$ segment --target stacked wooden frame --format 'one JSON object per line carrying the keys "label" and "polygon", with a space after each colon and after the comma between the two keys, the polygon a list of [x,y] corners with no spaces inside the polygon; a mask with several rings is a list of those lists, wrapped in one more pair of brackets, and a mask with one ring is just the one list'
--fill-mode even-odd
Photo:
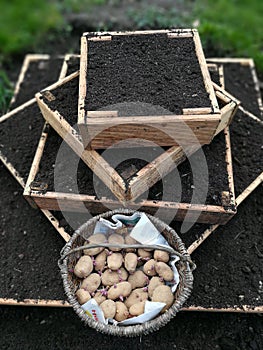
{"label": "stacked wooden frame", "polygon": [[[62,307],[70,307],[69,303],[64,300],[58,300],[24,299],[23,301],[19,301],[14,299],[0,298],[0,305],[12,305],[35,306]],[[200,306],[191,306],[181,309],[187,311],[202,311],[225,312],[235,312],[258,313],[263,313],[263,306],[259,306],[255,307],[252,305],[242,305],[242,307],[233,306],[220,308],[208,308]],[[237,206],[263,181],[263,172],[237,197]],[[204,231],[200,238],[189,247],[189,252],[191,253],[220,225],[212,225],[208,230]],[[25,183],[23,178],[19,175],[12,165],[6,158],[2,156],[1,159],[11,173],[16,179],[23,188]],[[63,234],[64,230],[58,227],[58,221],[50,214],[49,218],[50,222],[54,225],[65,240],[66,242],[68,239],[68,234]],[[7,119],[10,118],[18,112],[19,112],[20,108],[18,108],[12,113],[2,117],[0,121],[3,122]],[[247,113],[247,118],[252,118],[258,122],[259,127],[262,127],[262,121],[255,116],[248,112]],[[259,105],[262,106],[261,100],[259,96]],[[255,82],[256,86],[258,86],[258,82],[256,79]],[[47,211],[41,211],[46,215]],[[21,108],[26,108],[26,105]]]}

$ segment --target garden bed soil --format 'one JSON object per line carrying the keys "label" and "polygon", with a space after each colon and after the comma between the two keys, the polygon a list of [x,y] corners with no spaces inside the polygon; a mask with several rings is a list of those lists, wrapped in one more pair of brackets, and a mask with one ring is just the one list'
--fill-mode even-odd
{"label": "garden bed soil", "polygon": [[247,110],[252,113],[256,116],[260,117],[261,113],[258,102],[257,98],[258,92],[255,87],[255,84],[253,80],[252,69],[250,65],[246,65],[239,63],[224,63],[225,87],[228,92],[232,94],[238,99],[242,102],[242,106]]}
{"label": "garden bed soil", "polygon": [[[86,78],[87,88],[87,93],[85,101],[85,110],[97,110],[107,106],[125,102],[141,102],[159,106],[175,114],[182,114],[182,109],[191,108],[212,107],[205,85],[196,53],[193,38],[168,38],[166,34],[152,34],[144,35],[135,35],[113,36],[111,41],[88,41],[88,66]],[[120,110],[120,116],[130,115],[124,111]]]}
{"label": "garden bed soil", "polygon": [[[26,181],[29,173],[41,133],[45,122],[36,102],[22,109],[13,116],[10,117],[0,124],[0,152],[13,166],[22,178]],[[49,60],[31,61],[30,63],[24,79],[21,85],[15,101],[12,105],[12,109],[29,100],[35,96],[33,95],[43,87],[58,79],[59,75],[58,63],[60,63],[60,67],[61,69],[62,60],[57,58]],[[50,66],[51,68],[54,61],[54,69],[50,70]]]}
{"label": "garden bed soil", "polygon": [[23,93],[18,93],[15,100],[10,109],[13,109],[21,105],[29,100],[42,88],[50,85],[55,82],[58,78],[60,73],[61,67],[63,61],[63,57],[52,57],[45,59],[34,60],[30,61],[28,68],[25,73],[24,78],[20,86],[20,89],[23,90]]}
{"label": "garden bed soil", "polygon": [[250,183],[263,172],[263,125],[242,112],[239,109],[230,127],[230,131],[232,155],[232,159],[234,178],[235,191],[236,197],[241,194]]}
{"label": "garden bed soil", "polygon": [[[226,147],[224,133],[221,133],[214,138],[211,144],[203,146],[203,151],[207,160],[208,171],[209,175],[209,184],[206,204],[217,205],[221,205],[221,195],[222,191],[229,191],[228,177],[225,158],[225,151]],[[162,200],[163,185],[169,195],[165,200],[176,202],[189,203],[193,193],[193,180],[190,162],[187,160],[176,169],[169,174],[150,188],[148,200]],[[153,148],[147,147],[147,150],[131,149],[117,149],[107,150],[107,160],[110,164],[114,164],[114,159],[128,159],[115,168],[124,178],[128,183],[138,171],[148,163],[142,159],[134,159],[134,154],[141,154],[145,156],[148,162],[154,160],[160,153],[160,148]],[[67,83],[51,91],[55,98],[52,102],[44,98],[45,102],[53,111],[57,110],[71,126],[76,128],[77,114],[78,76]],[[50,192],[54,190],[53,181],[54,165],[56,158],[57,151],[62,140],[59,136],[53,132],[48,137],[40,171],[37,177],[37,181],[48,183]],[[101,196],[113,198],[111,193],[107,190],[105,185],[97,186],[100,190],[100,193],[95,193],[92,182],[93,174],[81,160],[78,167],[79,182],[79,193],[84,194],[95,195],[100,198]],[[179,186],[177,191],[173,183],[178,169],[183,190],[182,195]],[[63,188],[65,193],[69,192],[71,179],[64,179],[68,182],[63,185],[63,181],[61,181],[61,192]],[[200,150],[190,157],[193,163],[200,155]],[[203,182],[199,184],[194,184],[197,188],[199,185],[202,189]],[[125,178],[125,173],[133,175]],[[139,199],[146,198],[144,193]]]}

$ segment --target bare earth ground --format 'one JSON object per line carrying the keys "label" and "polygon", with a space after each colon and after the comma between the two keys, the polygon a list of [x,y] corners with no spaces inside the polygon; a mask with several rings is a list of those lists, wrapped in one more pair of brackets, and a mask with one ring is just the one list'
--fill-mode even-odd
{"label": "bare earth ground", "polygon": [[[0,349],[85,349],[89,347],[100,349],[176,349],[187,350],[208,349],[237,350],[241,349],[258,350],[263,348],[262,332],[263,328],[262,316],[257,315],[235,314],[222,314],[182,312],[164,328],[151,335],[133,339],[119,339],[99,334],[90,328],[85,328],[71,309],[61,309],[22,307],[2,307],[0,309],[0,324],[1,328]],[[79,52],[79,37],[82,31],[94,30],[94,24],[97,20],[93,13],[84,18],[70,17],[74,28],[73,33],[62,36],[52,38],[42,44],[38,51],[42,53],[54,53]],[[123,10],[130,1],[123,1],[121,7],[115,10],[111,18],[112,26],[116,29],[125,29],[132,25],[123,14]],[[14,57],[9,66],[9,76],[15,82],[23,57]],[[258,189],[246,202],[252,209],[262,194],[262,189]],[[1,166],[0,171],[4,173],[6,180],[15,191],[17,186],[6,170]],[[104,8],[100,15],[100,20],[109,19],[108,8]],[[172,1],[162,1],[163,6],[171,6]],[[138,8],[143,5],[137,0]],[[15,217],[11,222],[15,226]],[[213,240],[213,234],[209,239]],[[152,0],[147,2],[153,4]]]}

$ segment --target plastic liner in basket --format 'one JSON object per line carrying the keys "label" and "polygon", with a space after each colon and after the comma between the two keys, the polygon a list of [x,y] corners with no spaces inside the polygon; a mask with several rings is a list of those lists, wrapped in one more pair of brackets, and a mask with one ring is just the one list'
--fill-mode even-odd
{"label": "plastic liner in basket", "polygon": [[192,263],[189,255],[183,243],[180,238],[174,230],[166,224],[157,218],[150,215],[146,214],[149,219],[163,236],[169,244],[177,253],[180,258],[176,265],[179,275],[179,284],[175,292],[173,305],[167,310],[153,319],[142,324],[138,324],[130,326],[121,326],[103,323],[90,318],[84,311],[76,298],[75,293],[80,284],[80,279],[76,277],[72,271],[76,263],[82,254],[82,250],[75,249],[83,246],[88,237],[92,235],[97,222],[102,218],[109,219],[116,214],[122,214],[129,215],[137,212],[128,209],[117,209],[94,217],[81,226],[73,235],[61,252],[61,258],[59,262],[64,288],[69,301],[75,311],[84,323],[100,332],[111,335],[132,337],[153,332],[157,330],[168,323],[176,314],[190,295],[193,285]]}

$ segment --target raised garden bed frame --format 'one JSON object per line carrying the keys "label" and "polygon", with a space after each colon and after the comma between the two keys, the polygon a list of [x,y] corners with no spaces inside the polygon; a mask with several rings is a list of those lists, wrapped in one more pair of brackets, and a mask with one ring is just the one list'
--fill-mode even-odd
{"label": "raised garden bed frame", "polygon": [[[149,31],[96,33],[92,37],[90,33],[84,33],[81,40],[80,80],[79,85],[79,101],[78,124],[84,147],[93,149],[106,148],[121,140],[126,139],[128,134],[129,139],[136,138],[140,138],[140,147],[145,139],[155,142],[161,146],[171,146],[180,144],[189,145],[193,144],[193,137],[186,132],[184,125],[187,125],[194,133],[201,145],[207,144],[211,142],[214,136],[224,129],[231,121],[231,119],[235,112],[235,106],[232,106],[232,113],[223,111],[219,109],[213,85],[210,78],[201,43],[199,36],[198,31],[194,29],[186,29],[182,30],[171,30]],[[160,33],[166,34],[172,40],[191,37],[194,43],[197,57],[201,70],[205,87],[209,96],[212,107],[208,108],[191,108],[183,110],[183,115],[145,116],[124,117],[118,117],[117,111],[110,112],[104,111],[85,113],[85,100],[87,93],[88,47],[89,41],[111,40],[113,36],[136,35],[150,35]],[[138,145],[138,141],[128,140],[124,143],[128,147],[132,147]],[[171,136],[174,132],[176,141]]]}
{"label": "raised garden bed frame", "polygon": [[[10,298],[0,298],[0,305],[27,306],[55,307],[71,307],[67,301],[63,300],[34,299],[27,299],[20,301]],[[242,305],[242,307],[214,308],[205,308],[197,306],[190,306],[182,309],[182,311],[188,311],[211,312],[228,312],[251,313],[263,313],[263,306],[254,307],[249,305]],[[244,190],[242,194],[237,197],[236,201],[238,207],[242,201],[263,181],[263,174],[261,174]],[[205,231],[203,235],[201,236],[201,240],[199,239],[195,242],[187,249],[190,254],[213,232],[214,232],[219,225],[212,225],[209,229]],[[4,163],[8,169],[18,182],[23,188],[23,181],[21,182],[17,176],[12,170],[12,168]],[[65,241],[68,241],[70,235],[66,234],[67,235],[62,235]],[[54,226],[59,232],[58,227]],[[53,220],[50,223],[54,224]],[[65,233],[64,229],[60,228],[64,231]]]}
{"label": "raised garden bed frame", "polygon": [[[84,150],[82,144],[81,137],[78,133],[59,112],[51,110],[43,98],[47,92],[51,93],[61,86],[78,77],[78,72],[77,72],[52,85],[36,95],[37,102],[45,119],[69,145],[74,151],[88,166],[106,185],[120,202],[126,204],[133,201],[171,171],[193,153],[200,148],[200,144],[190,146],[184,149],[179,146],[173,146],[154,160],[138,171],[134,177],[127,184],[124,180],[96,150]],[[235,113],[240,103],[240,102],[216,84],[212,83],[216,95],[219,101],[224,105],[221,109],[222,117],[218,131],[224,130]],[[25,195],[29,195],[29,188]],[[76,198],[72,201],[75,203],[78,198]],[[208,210],[214,211],[210,207]],[[220,210],[219,216],[223,212]],[[229,173],[232,171],[229,167]],[[87,203],[89,202],[89,198],[87,198]],[[68,198],[63,196],[66,200]],[[33,177],[31,176],[31,182]]]}

